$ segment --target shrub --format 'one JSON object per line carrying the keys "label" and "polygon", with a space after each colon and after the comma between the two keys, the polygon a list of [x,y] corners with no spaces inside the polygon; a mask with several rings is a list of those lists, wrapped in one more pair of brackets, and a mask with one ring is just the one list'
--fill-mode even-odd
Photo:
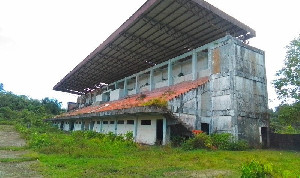
{"label": "shrub", "polygon": [[229,146],[229,149],[227,150],[237,151],[241,151],[249,149],[249,145],[247,141],[243,140],[239,140],[237,141],[231,142]]}
{"label": "shrub", "polygon": [[260,178],[271,177],[273,169],[271,164],[263,164],[257,161],[253,160],[252,161],[242,166],[242,178]]}
{"label": "shrub", "polygon": [[181,146],[185,143],[186,139],[185,137],[179,136],[175,136],[171,137],[171,146],[176,147],[180,147]]}
{"label": "shrub", "polygon": [[203,149],[213,149],[212,140],[210,136],[205,134],[206,133],[199,133],[192,138],[187,140],[186,141],[183,145],[183,149],[186,150]]}
{"label": "shrub", "polygon": [[142,104],[142,106],[150,106],[163,107],[163,108],[167,107],[168,103],[166,99],[159,97],[161,98],[155,98],[151,99],[148,101]]}
{"label": "shrub", "polygon": [[211,136],[213,144],[213,146],[214,146],[219,149],[224,150],[230,150],[230,146],[232,143],[232,135],[228,133],[222,133],[220,134],[214,134]]}
{"label": "shrub", "polygon": [[36,132],[32,134],[30,139],[29,142],[29,146],[33,148],[39,148],[37,149],[48,146],[52,144],[51,140],[48,134],[40,134]]}

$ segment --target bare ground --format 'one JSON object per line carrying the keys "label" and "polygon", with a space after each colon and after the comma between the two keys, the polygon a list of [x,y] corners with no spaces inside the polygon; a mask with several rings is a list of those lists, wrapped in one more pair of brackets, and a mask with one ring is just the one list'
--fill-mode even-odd
{"label": "bare ground", "polygon": [[[31,169],[33,165],[38,163],[38,161],[25,161],[27,160],[21,161],[24,156],[24,155],[29,153],[29,150],[13,151],[6,148],[13,147],[22,147],[26,145],[26,143],[15,130],[13,126],[5,125],[0,125],[0,178],[5,177],[21,178],[26,177],[43,177],[37,173],[37,172]],[[15,162],[7,161],[2,161],[5,159],[12,159],[19,160]]]}

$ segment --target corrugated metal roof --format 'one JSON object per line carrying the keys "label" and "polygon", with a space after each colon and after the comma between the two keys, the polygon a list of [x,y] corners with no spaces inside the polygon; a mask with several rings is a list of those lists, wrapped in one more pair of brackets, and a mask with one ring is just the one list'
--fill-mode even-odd
{"label": "corrugated metal roof", "polygon": [[218,39],[228,34],[241,39],[246,40],[255,36],[255,31],[237,20],[211,5],[202,0],[149,0],[136,12],[98,47],[58,83],[54,86],[54,90],[78,94],[84,93],[86,88],[92,88],[101,83],[106,83],[108,84],[146,69],[152,66],[163,62],[178,55]]}

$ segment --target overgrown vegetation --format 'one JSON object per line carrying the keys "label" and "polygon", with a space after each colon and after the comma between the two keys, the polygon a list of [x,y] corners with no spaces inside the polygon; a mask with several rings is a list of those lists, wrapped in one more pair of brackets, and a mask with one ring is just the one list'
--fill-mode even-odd
{"label": "overgrown vegetation", "polygon": [[275,87],[278,98],[282,101],[281,105],[277,107],[274,113],[272,113],[271,122],[273,128],[277,133],[288,134],[300,134],[300,83],[300,34],[298,37],[291,41],[289,45],[285,47],[287,50],[284,65],[276,74],[277,78],[273,82],[273,86]]}
{"label": "overgrown vegetation", "polygon": [[144,106],[154,106],[159,107],[166,108],[168,103],[166,99],[162,97],[157,97],[159,98],[155,98],[151,99],[148,101],[142,104]]}
{"label": "overgrown vegetation", "polygon": [[276,109],[271,115],[271,126],[274,130],[276,133],[285,134],[300,134],[300,102],[292,104],[285,104],[278,107]]}
{"label": "overgrown vegetation", "polygon": [[[255,166],[247,164],[256,157],[258,163],[266,163],[272,165],[272,171],[271,175],[275,177],[296,177],[300,175],[300,155],[298,152],[255,150],[239,151],[224,151],[227,150],[241,150],[242,146],[233,146],[238,142],[234,142],[229,134],[217,134],[210,136],[203,134],[199,134],[189,140],[178,138],[178,143],[185,142],[186,145],[177,147],[165,146],[150,146],[140,145],[133,142],[132,132],[122,136],[117,136],[111,133],[107,134],[96,133],[91,131],[66,133],[43,122],[43,119],[53,114],[50,110],[45,109],[42,101],[37,101],[36,110],[32,109],[24,109],[24,106],[19,109],[6,105],[10,110],[4,107],[2,114],[2,121],[8,124],[14,124],[18,130],[27,141],[28,145],[20,148],[8,147],[0,149],[7,150],[31,149],[30,154],[23,158],[0,159],[0,162],[6,162],[10,163],[17,162],[29,161],[38,159],[40,163],[33,167],[47,177],[136,177],[157,177],[179,175],[190,177],[197,175],[204,171],[211,173],[226,172],[226,176],[231,177],[240,177],[246,170],[247,165],[252,170]],[[17,102],[24,99],[14,94],[15,100],[12,102]],[[1,95],[13,95],[12,93],[6,92]],[[26,98],[26,100],[30,106],[31,99]]]}
{"label": "overgrown vegetation", "polygon": [[61,103],[54,99],[45,98],[41,100],[31,99],[26,96],[22,95],[16,95],[11,92],[5,91],[1,82],[0,99],[0,124],[12,124],[11,120],[16,122],[26,124],[29,128],[31,125],[40,126],[46,125],[43,121],[44,118],[49,118],[60,113],[65,111],[61,107]]}
{"label": "overgrown vegetation", "polygon": [[186,140],[182,145],[183,149],[186,150],[204,149],[213,150],[223,150],[240,151],[249,149],[249,146],[246,141],[241,140],[235,141],[232,136],[231,134],[225,133],[218,134],[208,135],[205,133],[201,132],[196,134],[193,138]]}

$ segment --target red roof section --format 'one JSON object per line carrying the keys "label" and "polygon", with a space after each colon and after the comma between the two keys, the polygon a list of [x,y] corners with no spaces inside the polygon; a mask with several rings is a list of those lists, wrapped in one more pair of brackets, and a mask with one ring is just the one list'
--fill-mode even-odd
{"label": "red roof section", "polygon": [[141,97],[141,93],[129,96],[125,98],[118,100],[105,103],[100,105],[94,106],[90,106],[79,109],[65,113],[61,114],[55,118],[60,118],[80,115],[85,114],[93,113],[97,113],[105,111],[117,110],[143,106],[144,103],[153,99],[158,98],[162,98],[168,101],[178,96],[198,87],[208,82],[209,78],[208,77],[204,77],[194,81],[186,81],[175,85],[159,88],[152,91],[143,92],[143,97]]}

